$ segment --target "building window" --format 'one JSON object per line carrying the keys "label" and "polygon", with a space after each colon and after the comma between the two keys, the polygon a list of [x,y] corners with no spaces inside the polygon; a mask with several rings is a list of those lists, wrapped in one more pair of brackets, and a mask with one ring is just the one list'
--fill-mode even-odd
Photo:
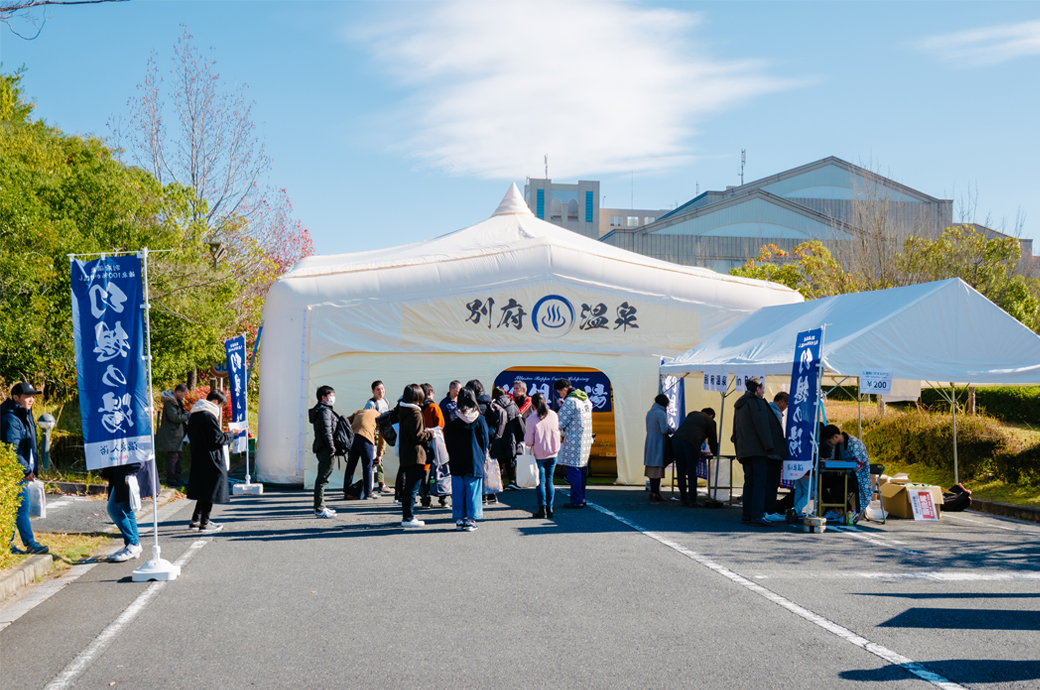
{"label": "building window", "polygon": [[638,227],[639,223],[639,218],[636,216],[628,216],[627,219],[627,227]]}
{"label": "building window", "polygon": [[536,216],[539,218],[544,219],[545,215],[544,211],[545,201],[545,189],[538,189],[536,193]]}
{"label": "building window", "polygon": [[654,217],[644,217],[643,222],[644,226],[645,225],[652,223],[657,219]]}
{"label": "building window", "polygon": [[593,221],[594,210],[593,205],[594,204],[593,197],[593,192],[589,191],[586,191],[585,196],[585,222],[592,223]]}
{"label": "building window", "polygon": [[620,227],[622,224],[622,216],[610,216],[610,223],[611,227]]}
{"label": "building window", "polygon": [[560,199],[553,198],[550,203],[550,220],[554,222],[557,221],[562,221],[563,205]]}
{"label": "building window", "polygon": [[576,199],[572,199],[568,202],[567,215],[567,220],[577,222],[579,219],[579,208],[578,203]]}

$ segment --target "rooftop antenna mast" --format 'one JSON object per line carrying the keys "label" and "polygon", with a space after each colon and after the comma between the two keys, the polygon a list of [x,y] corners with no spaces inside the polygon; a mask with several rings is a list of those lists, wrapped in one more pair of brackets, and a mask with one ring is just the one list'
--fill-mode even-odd
{"label": "rooftop antenna mast", "polygon": [[548,166],[548,155],[546,154],[544,155],[545,173],[545,179],[547,180],[549,179]]}
{"label": "rooftop antenna mast", "polygon": [[746,162],[746,149],[742,149],[741,154],[740,182],[742,186],[744,183],[744,170]]}

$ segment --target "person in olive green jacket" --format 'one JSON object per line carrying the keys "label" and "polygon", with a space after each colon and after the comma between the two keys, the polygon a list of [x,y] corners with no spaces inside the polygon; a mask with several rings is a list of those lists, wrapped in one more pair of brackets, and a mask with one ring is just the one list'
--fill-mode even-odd
{"label": "person in olive green jacket", "polygon": [[166,483],[170,486],[181,486],[183,482],[181,474],[182,447],[189,415],[185,410],[183,401],[188,391],[186,385],[180,384],[172,392],[164,391],[161,396],[163,404],[155,440],[156,452],[166,452]]}

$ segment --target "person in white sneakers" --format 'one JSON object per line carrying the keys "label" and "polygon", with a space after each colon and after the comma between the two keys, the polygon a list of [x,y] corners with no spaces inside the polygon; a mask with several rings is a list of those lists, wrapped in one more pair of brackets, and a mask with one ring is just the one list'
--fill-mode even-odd
{"label": "person in white sneakers", "polygon": [[314,485],[314,509],[316,518],[332,518],[337,512],[325,505],[325,490],[332,472],[335,449],[334,435],[337,422],[337,416],[333,408],[336,399],[334,390],[331,386],[323,385],[316,390],[317,404],[309,410],[309,418],[314,430],[314,440],[311,448],[317,458],[317,474]]}
{"label": "person in white sneakers", "polygon": [[109,481],[107,511],[124,540],[124,548],[108,557],[111,562],[123,562],[138,558],[143,550],[139,540],[138,527],[133,506],[133,494],[137,492],[138,500],[142,498],[153,497],[159,493],[153,489],[153,461],[103,468],[100,474]]}
{"label": "person in white sneakers", "polygon": [[412,515],[415,498],[426,471],[426,456],[425,447],[433,438],[431,431],[426,429],[420,405],[426,399],[422,388],[417,384],[409,384],[405,388],[400,402],[395,411],[399,428],[398,437],[402,484],[401,488],[402,516],[401,526],[405,528],[421,527],[426,524]]}

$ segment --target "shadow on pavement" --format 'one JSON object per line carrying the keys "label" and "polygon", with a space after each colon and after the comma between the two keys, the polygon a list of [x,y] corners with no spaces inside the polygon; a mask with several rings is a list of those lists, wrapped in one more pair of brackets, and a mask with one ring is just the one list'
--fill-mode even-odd
{"label": "shadow on pavement", "polygon": [[885,622],[881,623],[879,627],[934,629],[991,630],[1011,630],[1040,631],[1040,612],[1034,611],[978,609],[911,608]]}
{"label": "shadow on pavement", "polygon": [[[958,683],[1012,682],[1034,680],[1040,678],[1040,661],[1030,660],[1026,661],[994,659],[958,659],[924,664],[928,669]],[[891,665],[876,669],[868,669],[844,671],[839,674],[843,679],[864,682],[872,682],[904,680],[911,674],[899,665]]]}

